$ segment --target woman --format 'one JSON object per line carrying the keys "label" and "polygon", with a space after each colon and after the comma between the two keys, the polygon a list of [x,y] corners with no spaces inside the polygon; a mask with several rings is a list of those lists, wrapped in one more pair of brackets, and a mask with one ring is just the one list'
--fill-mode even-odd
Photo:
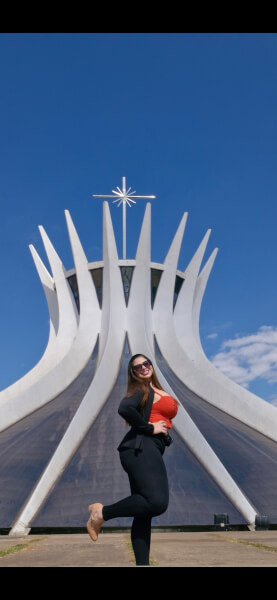
{"label": "woman", "polygon": [[136,354],[130,359],[128,367],[128,377],[127,394],[121,402],[118,411],[131,427],[121,442],[118,449],[122,466],[128,475],[131,489],[131,495],[111,505],[103,505],[99,503],[92,504],[88,507],[91,515],[87,525],[88,532],[92,540],[96,541],[102,525],[105,521],[118,517],[134,517],[131,530],[131,540],[137,565],[149,565],[149,559],[152,517],[157,516],[165,512],[168,506],[169,496],[167,474],[163,459],[165,448],[172,441],[168,433],[172,426],[171,420],[176,416],[178,407],[177,402],[163,390],[158,380],[151,362],[148,358],[140,354]]}

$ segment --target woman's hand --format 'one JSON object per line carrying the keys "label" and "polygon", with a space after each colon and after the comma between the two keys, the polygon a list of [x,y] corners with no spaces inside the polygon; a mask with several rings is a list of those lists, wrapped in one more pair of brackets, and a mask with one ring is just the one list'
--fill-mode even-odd
{"label": "woman's hand", "polygon": [[157,423],[152,423],[153,427],[154,425],[154,430],[153,434],[155,435],[159,433],[163,433],[163,434],[167,435],[168,431],[166,424],[166,422],[161,420],[162,421],[155,422]]}

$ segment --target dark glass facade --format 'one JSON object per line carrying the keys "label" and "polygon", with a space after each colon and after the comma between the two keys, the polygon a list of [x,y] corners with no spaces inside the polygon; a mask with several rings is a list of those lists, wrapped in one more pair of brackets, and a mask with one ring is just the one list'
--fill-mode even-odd
{"label": "dark glass facade", "polygon": [[[32,523],[32,527],[84,527],[88,517],[88,505],[93,502],[100,502],[104,504],[110,504],[130,494],[128,478],[121,466],[117,449],[118,444],[127,431],[127,427],[117,411],[120,400],[125,394],[127,378],[127,366],[130,354],[126,345],[119,374],[115,385],[107,401],[46,502]],[[227,498],[195,458],[186,445],[173,431],[174,442],[166,451],[164,457],[168,473],[170,492],[170,502],[168,510],[162,515],[153,519],[153,525],[167,526],[174,525],[213,525],[215,513],[228,513],[231,523],[244,523],[244,520]],[[130,526],[132,518],[120,518],[107,522],[106,526]]]}
{"label": "dark glass facade", "polygon": [[74,274],[69,277],[68,278],[68,282],[72,292],[77,308],[79,314],[80,312],[79,293],[78,287],[77,278],[75,274]]}
{"label": "dark glass facade", "polygon": [[[99,304],[100,308],[102,307],[102,298],[103,276],[103,268],[97,268],[90,271],[92,279],[94,283]],[[76,303],[77,309],[80,314],[80,308],[79,295],[78,284],[76,274],[73,274],[67,278]]]}
{"label": "dark glass facade", "polygon": [[[126,425],[117,412],[118,405],[125,393],[127,367],[129,352],[126,347],[117,381],[106,403],[48,499],[32,523],[33,527],[84,526],[88,516],[87,505],[98,500],[104,504],[112,504],[130,493],[128,479],[121,467],[116,448],[126,431]],[[178,397],[222,462],[245,494],[261,514],[268,515],[271,523],[277,523],[277,475],[276,470],[277,444],[202,400],[194,394],[179,381],[166,364],[157,347],[157,358],[160,368]],[[170,503],[166,513],[153,519],[153,525],[166,526],[200,526],[213,525],[215,514],[228,513],[230,524],[237,525],[245,525],[245,520],[205,470],[176,432],[172,432],[174,443],[165,451],[164,458],[167,468],[170,491]],[[107,526],[128,526],[132,523],[130,518],[108,521]]]}
{"label": "dark glass facade", "polygon": [[203,400],[186,387],[174,374],[163,359],[157,346],[156,349],[156,356],[159,367],[186,410],[228,471],[245,495],[260,514],[267,515],[271,523],[277,523],[277,443],[243,423]]}
{"label": "dark glass facade", "polygon": [[160,281],[163,271],[158,269],[151,268],[151,304],[152,308],[153,308],[156,295],[157,291]]}
{"label": "dark glass facade", "polygon": [[[31,527],[85,527],[88,516],[88,504],[98,501],[109,505],[130,494],[128,478],[121,466],[117,446],[127,430],[126,422],[118,415],[118,405],[125,394],[127,381],[127,366],[130,355],[127,340],[117,380],[106,402],[82,442],[31,523]],[[10,528],[51,458],[56,449],[93,379],[97,358],[98,348],[96,347],[87,366],[75,381],[59,396],[6,430],[0,433],[0,528]],[[156,359],[160,369],[178,398],[205,438],[242,491],[259,513],[268,516],[271,524],[277,523],[277,443],[259,433],[200,398],[185,386],[175,375],[164,360],[156,344]],[[173,428],[174,443],[165,451],[164,458],[167,469],[170,492],[170,503],[166,513],[153,519],[153,525],[166,526],[205,526],[214,524],[214,514],[228,513],[230,524],[243,525],[246,521],[195,457]],[[106,522],[108,527],[130,526],[131,519],[125,518]],[[130,271],[125,282],[130,288],[131,276]]]}
{"label": "dark glass facade", "polygon": [[126,305],[128,305],[128,302],[131,285],[132,277],[134,269],[134,267],[132,266],[121,266],[120,268],[121,274],[124,293]]}
{"label": "dark glass facade", "polygon": [[173,302],[173,308],[175,308],[175,306],[178,296],[179,293],[181,288],[184,281],[184,279],[179,276],[176,276],[174,293]]}
{"label": "dark glass facade", "polygon": [[100,308],[102,307],[102,298],[103,278],[103,268],[97,268],[99,269],[94,269],[90,271],[96,290]]}
{"label": "dark glass facade", "polygon": [[73,417],[93,378],[98,351],[97,346],[86,367],[77,379],[63,392],[53,400],[7,429],[0,433],[0,528],[10,528],[18,513],[29,496],[56,449]]}
{"label": "dark glass facade", "polygon": [[[135,267],[127,265],[125,266],[120,266],[120,269],[124,294],[126,305],[128,305],[128,303],[131,286],[133,272]],[[95,287],[100,307],[102,307],[103,275],[103,268],[97,268],[90,271]],[[151,306],[153,308],[158,287],[162,276],[163,270],[161,269],[151,268]],[[75,274],[68,277],[68,281],[74,297],[78,311],[80,313],[79,296],[77,278]],[[174,309],[178,295],[184,280],[183,278],[177,275],[176,278],[173,299],[173,309]]]}

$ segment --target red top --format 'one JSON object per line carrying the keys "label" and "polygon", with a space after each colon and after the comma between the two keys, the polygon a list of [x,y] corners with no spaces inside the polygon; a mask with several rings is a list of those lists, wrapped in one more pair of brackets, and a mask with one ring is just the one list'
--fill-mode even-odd
{"label": "red top", "polygon": [[165,420],[167,428],[171,429],[172,425],[171,420],[176,416],[178,409],[178,405],[176,401],[172,397],[168,395],[163,395],[159,394],[161,398],[157,401],[153,402],[150,416],[149,421],[152,423],[162,420]]}

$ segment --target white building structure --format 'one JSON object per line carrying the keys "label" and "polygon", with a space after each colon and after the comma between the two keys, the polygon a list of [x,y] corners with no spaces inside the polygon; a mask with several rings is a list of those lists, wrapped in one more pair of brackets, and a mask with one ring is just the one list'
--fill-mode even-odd
{"label": "white building structure", "polygon": [[[227,378],[210,363],[202,349],[199,330],[201,304],[217,251],[213,251],[201,270],[201,266],[210,234],[209,229],[185,271],[178,270],[178,261],[187,218],[185,212],[163,264],[152,263],[150,253],[151,227],[151,205],[147,203],[135,259],[119,259],[108,202],[103,201],[103,261],[88,262],[69,212],[65,214],[75,267],[67,272],[43,228],[39,228],[52,272],[48,271],[34,248],[30,248],[48,304],[50,323],[48,344],[39,363],[22,378],[0,393],[0,529],[6,529],[14,536],[28,534],[32,528],[84,527],[87,519],[87,504],[93,501],[111,503],[129,493],[127,479],[120,466],[116,448],[125,431],[125,425],[117,414],[117,407],[125,392],[128,356],[139,352],[150,358],[165,389],[179,401],[179,410],[174,422],[174,443],[166,450],[171,496],[168,512],[156,519],[156,524],[187,526],[212,524],[216,513],[228,513],[231,522],[254,529],[258,516],[267,515],[272,523],[277,523],[277,411],[274,407]],[[124,187],[116,193],[122,200],[136,197]],[[126,228],[122,245],[126,250]]]}

